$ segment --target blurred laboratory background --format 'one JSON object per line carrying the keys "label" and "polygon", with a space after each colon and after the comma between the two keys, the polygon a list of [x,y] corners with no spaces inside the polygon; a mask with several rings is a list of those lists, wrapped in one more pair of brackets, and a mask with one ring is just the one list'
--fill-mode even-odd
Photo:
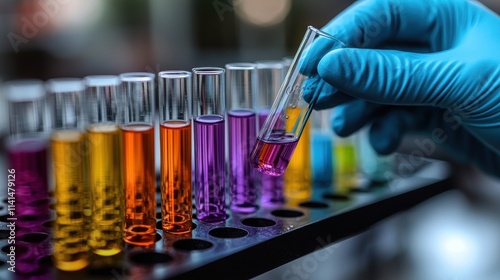
{"label": "blurred laboratory background", "polygon": [[[144,0],[0,0],[0,82],[18,79],[32,78],[44,80],[61,77],[82,77],[93,74],[117,74],[132,71],[157,73],[162,70],[176,69],[187,70],[199,66],[222,66],[231,62],[281,59],[293,55],[308,25],[321,27],[355,1],[348,0]],[[491,178],[468,166],[453,163],[456,169],[453,189],[403,213],[397,214],[361,234],[332,245],[257,277],[259,279],[393,279],[458,280],[473,279],[477,280],[500,279],[500,184],[497,179]],[[0,93],[0,135],[7,134],[7,112],[4,97]],[[483,4],[500,13],[500,0],[481,0]]]}

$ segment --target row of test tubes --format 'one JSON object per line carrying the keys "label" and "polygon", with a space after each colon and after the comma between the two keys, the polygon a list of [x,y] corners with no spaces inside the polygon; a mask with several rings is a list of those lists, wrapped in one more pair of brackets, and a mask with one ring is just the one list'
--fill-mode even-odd
{"label": "row of test tubes", "polygon": [[53,184],[56,217],[53,232],[53,254],[56,267],[68,271],[78,270],[88,265],[90,251],[103,256],[112,256],[122,251],[124,241],[130,244],[144,246],[153,245],[155,238],[156,210],[155,126],[157,115],[154,108],[159,108],[160,177],[162,224],[164,230],[171,233],[189,233],[192,223],[192,195],[194,191],[197,220],[211,224],[222,223],[226,218],[226,185],[229,193],[231,211],[248,214],[256,211],[259,205],[278,205],[284,202],[283,178],[258,174],[247,159],[256,140],[259,124],[265,120],[284,76],[287,61],[264,61],[255,63],[232,63],[223,68],[210,67],[195,68],[191,71],[161,71],[157,78],[158,95],[155,99],[156,76],[151,73],[125,73],[118,76],[88,76],[82,79],[64,78],[43,82],[35,80],[11,81],[4,87],[9,105],[10,123],[10,135],[5,144],[9,169],[15,176],[16,217],[27,222],[19,224],[19,234],[45,231],[43,224],[50,219],[49,204],[51,199],[49,192]]}

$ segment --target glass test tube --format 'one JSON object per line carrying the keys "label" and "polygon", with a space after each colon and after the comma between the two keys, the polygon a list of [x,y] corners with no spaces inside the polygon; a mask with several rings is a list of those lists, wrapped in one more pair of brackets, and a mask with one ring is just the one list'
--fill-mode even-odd
{"label": "glass test tube", "polygon": [[158,74],[159,92],[161,171],[161,198],[162,220],[162,228],[167,232],[178,234],[183,234],[191,231],[192,223],[192,144],[191,125],[192,73],[185,71],[163,71]]}
{"label": "glass test tube", "polygon": [[154,244],[156,229],[156,180],[154,134],[154,84],[155,74],[143,72],[132,72],[119,75],[122,83],[123,118],[120,125],[123,144],[123,166],[125,190],[125,207],[124,240],[128,243],[141,246],[148,246]]}
{"label": "glass test tube", "polygon": [[221,223],[226,219],[225,190],[225,120],[224,116],[225,112],[224,100],[225,90],[225,70],[221,68],[202,67],[193,69],[193,100],[194,134],[195,180],[194,185],[197,219],[203,222],[211,224]]}
{"label": "glass test tube", "polygon": [[257,210],[257,187],[255,177],[255,171],[249,160],[249,156],[256,139],[256,116],[254,103],[256,91],[256,65],[252,63],[231,63],[226,65],[226,91],[229,144],[229,181],[230,207],[233,212],[250,213]]}
{"label": "glass test tube", "polygon": [[358,167],[356,151],[355,136],[353,135],[348,137],[335,137],[334,142],[334,157],[335,161],[334,165],[335,169],[334,176],[335,183],[334,188],[334,193],[341,195],[349,195],[350,191],[354,188],[358,186]]}
{"label": "glass test tube", "polygon": [[311,146],[312,155],[311,160],[312,165],[311,167],[313,180],[316,186],[331,186],[333,182],[334,166],[333,139],[334,137],[333,132],[330,126],[330,118],[332,110],[312,111],[312,135]]}
{"label": "glass test tube", "polygon": [[89,264],[89,248],[87,243],[90,217],[85,211],[89,204],[88,188],[85,176],[85,164],[84,131],[85,121],[82,109],[83,96],[85,87],[81,79],[52,79],[47,82],[49,111],[51,118],[52,133],[51,138],[51,147],[55,186],[55,208],[56,214],[53,238],[54,242],[54,264],[59,270],[70,271],[80,270]]}
{"label": "glass test tube", "polygon": [[[278,93],[284,77],[283,64],[281,61],[256,61],[257,68],[258,96],[257,101],[258,125],[258,129],[261,129],[268,116],[272,105]],[[261,204],[264,206],[277,206],[282,204],[285,202],[283,190],[283,176],[272,176],[261,172],[260,177]],[[281,128],[284,124],[278,121],[275,125],[277,129]]]}
{"label": "glass test tube", "polygon": [[48,142],[46,112],[46,94],[43,82],[36,80],[20,80],[8,83],[5,87],[10,119],[10,133],[5,144],[8,161],[8,180],[7,184],[9,188],[7,192],[9,205],[9,218],[17,218],[16,227],[17,234],[41,231],[43,223],[49,219],[49,197],[47,156]]}
{"label": "glass test tube", "polygon": [[15,223],[16,240],[15,244],[11,244],[8,248],[14,247],[16,255],[16,279],[25,274],[43,274],[43,267],[38,264],[38,260],[43,257],[47,257],[50,253],[48,242],[37,241],[32,243],[24,243],[30,240],[32,236],[40,236],[46,241],[50,240],[47,229],[42,224],[50,219],[49,204],[48,171],[47,165],[48,145],[46,110],[46,96],[43,82],[36,80],[20,80],[7,83],[4,89],[7,99],[10,119],[10,134],[5,143],[8,161],[7,178],[7,222]]}
{"label": "glass test tube", "polygon": [[[253,165],[261,172],[275,176],[283,174],[288,165],[299,140],[299,139],[306,127],[308,119],[321,90],[318,86],[320,79],[316,69],[317,64],[320,56],[307,56],[309,48],[314,45],[318,50],[331,50],[336,48],[343,47],[343,43],[323,32],[312,27],[308,27],[303,40],[290,66],[290,68],[280,89],[269,115],[260,131],[251,156]],[[304,91],[312,96],[310,103],[305,102],[303,98]],[[276,129],[276,124],[280,122],[284,122],[284,128]]]}
{"label": "glass test tube", "polygon": [[88,177],[91,196],[92,216],[89,244],[95,253],[102,256],[109,256],[117,254],[122,251],[123,245],[124,197],[122,143],[121,133],[118,125],[120,112],[118,101],[121,82],[119,76],[88,76],[83,79],[86,86],[85,103],[85,113],[89,124],[86,129],[86,143],[88,154]]}
{"label": "glass test tube", "polygon": [[359,154],[358,155],[359,159],[359,163],[361,172],[365,175],[368,180],[375,184],[381,184],[391,180],[394,174],[393,175],[394,154],[386,155],[379,155],[374,149],[370,143],[369,138],[369,127],[365,127],[359,131],[359,138],[357,142]]}

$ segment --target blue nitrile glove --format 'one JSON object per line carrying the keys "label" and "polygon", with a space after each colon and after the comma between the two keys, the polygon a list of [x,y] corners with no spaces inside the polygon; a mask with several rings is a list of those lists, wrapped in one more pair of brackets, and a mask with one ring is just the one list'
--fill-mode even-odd
{"label": "blue nitrile glove", "polygon": [[[338,106],[333,121],[333,129],[341,136],[350,134],[367,124],[371,123],[370,142],[379,153],[385,154],[395,151],[405,133],[412,131],[426,131],[431,144],[441,145],[451,150],[453,155],[464,161],[470,162],[493,174],[500,176],[500,17],[477,2],[461,0],[368,0],[357,2],[321,29],[347,43],[348,47],[331,51],[326,54],[319,53],[322,57],[317,67],[320,77],[338,90],[322,91],[314,108],[320,109]],[[345,94],[358,99],[346,102]]]}

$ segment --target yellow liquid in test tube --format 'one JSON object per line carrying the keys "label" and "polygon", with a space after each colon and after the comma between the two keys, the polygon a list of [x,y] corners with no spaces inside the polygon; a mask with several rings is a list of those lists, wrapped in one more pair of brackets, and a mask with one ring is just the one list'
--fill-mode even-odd
{"label": "yellow liquid in test tube", "polygon": [[351,189],[357,186],[357,164],[355,147],[351,140],[347,141],[342,140],[340,141],[336,141],[334,150],[335,156],[335,161],[334,165],[335,169],[335,189],[334,191],[338,194],[347,195]]}
{"label": "yellow liquid in test tube", "polygon": [[124,201],[124,192],[122,168],[122,147],[121,134],[117,125],[111,124],[98,124],[90,126],[87,130],[87,136],[89,175],[89,186],[91,191],[92,205],[92,214],[91,229],[89,243],[95,253],[102,256],[109,256],[114,255],[122,251],[123,243]]}
{"label": "yellow liquid in test tube", "polygon": [[83,214],[88,202],[85,198],[87,193],[84,172],[85,159],[83,154],[84,134],[78,131],[57,131],[52,134],[51,144],[55,185],[55,197],[56,199],[55,210],[57,214],[55,221],[54,236],[54,254],[55,266],[59,269],[66,271],[74,271],[79,270],[85,267],[89,264],[89,248],[87,244],[89,224],[88,215]]}
{"label": "yellow liquid in test tube", "polygon": [[[295,202],[299,202],[310,199],[312,194],[311,175],[311,165],[310,158],[311,160],[310,139],[310,124],[308,123],[304,128],[300,139],[284,174],[284,194],[286,199]],[[288,109],[287,113],[291,119],[296,119],[298,114],[301,112],[301,108],[298,107],[293,109]],[[294,125],[288,122],[286,128],[287,132],[292,129],[288,125]]]}

